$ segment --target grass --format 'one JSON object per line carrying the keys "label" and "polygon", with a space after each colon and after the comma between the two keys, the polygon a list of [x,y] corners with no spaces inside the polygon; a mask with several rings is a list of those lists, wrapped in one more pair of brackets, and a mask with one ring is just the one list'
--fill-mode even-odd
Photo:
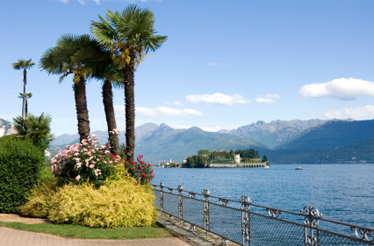
{"label": "grass", "polygon": [[18,222],[0,222],[0,227],[4,227],[35,232],[57,235],[58,236],[71,238],[90,239],[114,239],[123,240],[134,239],[157,238],[162,238],[169,237],[173,236],[173,233],[167,229],[157,225],[150,227],[137,227],[119,228],[113,229],[91,228],[77,225],[63,224],[40,223],[38,224],[26,224]]}

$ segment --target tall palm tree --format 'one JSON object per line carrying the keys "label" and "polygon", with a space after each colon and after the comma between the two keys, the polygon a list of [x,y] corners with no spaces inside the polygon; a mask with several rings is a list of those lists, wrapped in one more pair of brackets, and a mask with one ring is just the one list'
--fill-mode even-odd
{"label": "tall palm tree", "polygon": [[122,12],[117,11],[114,13],[108,10],[106,13],[106,20],[99,16],[101,22],[92,21],[91,26],[92,33],[98,41],[112,51],[112,58],[115,63],[121,66],[123,74],[123,80],[125,99],[126,131],[126,152],[127,160],[131,162],[134,161],[135,135],[135,115],[134,92],[134,74],[136,66],[139,65],[143,57],[150,51],[155,51],[166,41],[167,37],[158,35],[154,27],[155,20],[153,12],[147,8],[142,10],[135,5],[130,5]]}
{"label": "tall palm tree", "polygon": [[[35,65],[35,63],[31,61],[33,59],[25,60],[20,59],[13,63],[12,64],[13,68],[17,70],[23,69],[23,81],[24,83],[23,88],[23,92],[24,96],[26,92],[27,74],[26,70],[31,68],[31,67]],[[22,117],[24,117],[25,99],[26,98],[23,98],[22,107]]]}
{"label": "tall palm tree", "polygon": [[[89,119],[88,114],[86,94],[86,80],[88,79],[92,72],[93,67],[89,66],[88,63],[93,64],[92,60],[95,60],[95,51],[102,49],[98,42],[88,35],[74,36],[76,35],[64,34],[58,40],[56,46],[48,49],[43,55],[40,61],[40,68],[46,71],[50,74],[55,74],[60,75],[59,83],[70,74],[73,74],[73,86],[75,101],[78,124],[78,132],[80,136],[80,141],[87,138],[90,133]],[[99,57],[98,61],[103,59]]]}
{"label": "tall palm tree", "polygon": [[123,76],[122,71],[117,69],[116,68],[111,60],[104,63],[103,69],[97,71],[93,73],[93,77],[103,81],[102,92],[104,109],[106,118],[107,124],[108,133],[111,145],[111,153],[118,155],[120,154],[120,151],[118,134],[114,133],[113,130],[117,128],[113,104],[113,96],[112,87],[120,89],[124,88],[123,87],[122,80]]}
{"label": "tall palm tree", "polygon": [[22,94],[24,93],[19,93],[18,99],[19,98],[23,98],[25,101],[25,116],[27,116],[28,110],[28,99],[32,97],[32,93],[28,93]]}

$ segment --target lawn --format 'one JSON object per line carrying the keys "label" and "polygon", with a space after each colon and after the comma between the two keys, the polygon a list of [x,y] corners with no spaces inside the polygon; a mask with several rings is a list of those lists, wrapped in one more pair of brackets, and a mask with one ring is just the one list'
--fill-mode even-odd
{"label": "lawn", "polygon": [[151,227],[132,227],[111,229],[93,228],[86,227],[77,225],[65,224],[40,223],[38,224],[26,224],[18,222],[0,222],[0,227],[4,227],[16,229],[42,233],[51,234],[63,237],[86,239],[116,239],[121,240],[134,239],[157,238],[162,238],[169,237],[173,236],[171,231],[158,225],[155,225]]}

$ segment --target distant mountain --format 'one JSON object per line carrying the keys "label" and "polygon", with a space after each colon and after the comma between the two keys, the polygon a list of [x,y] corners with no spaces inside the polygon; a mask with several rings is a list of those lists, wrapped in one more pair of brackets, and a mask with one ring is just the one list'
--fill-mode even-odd
{"label": "distant mountain", "polygon": [[278,146],[276,149],[300,149],[306,150],[326,148],[333,147],[338,147],[347,145],[353,142],[361,141],[370,138],[374,138],[374,120],[368,120],[364,121],[331,121],[324,124],[307,130],[301,134],[296,138],[288,142]]}
{"label": "distant mountain", "polygon": [[288,149],[280,150],[262,150],[262,154],[266,155],[272,164],[333,164],[356,163],[374,163],[374,138],[371,138],[360,141],[352,142],[350,144],[338,147],[323,148],[313,149],[302,149],[292,150]]}
{"label": "distant mountain", "polygon": [[14,124],[8,121],[1,119],[0,120],[0,137],[2,137],[2,136],[16,133],[15,129],[14,128]]}
{"label": "distant mountain", "polygon": [[261,149],[268,149],[264,145],[248,139],[243,139],[237,136],[227,134],[212,132],[207,132],[197,127],[193,127],[188,129],[174,129],[162,123],[153,133],[138,144],[135,149],[136,155],[140,154],[144,155],[145,160],[152,163],[157,163],[162,160],[167,161],[171,159],[180,163],[186,157],[196,154],[198,150],[203,149],[213,150],[216,149],[224,149],[228,150],[233,149],[246,149],[250,148]]}
{"label": "distant mountain", "polygon": [[238,128],[230,131],[229,134],[239,136],[242,138],[246,138],[263,144],[270,148],[273,148],[281,144],[297,137],[305,130],[314,127],[321,125],[327,122],[327,120],[311,119],[313,120],[298,120],[284,121],[280,120],[272,121],[269,123],[265,123],[264,121],[260,121],[244,126]]}

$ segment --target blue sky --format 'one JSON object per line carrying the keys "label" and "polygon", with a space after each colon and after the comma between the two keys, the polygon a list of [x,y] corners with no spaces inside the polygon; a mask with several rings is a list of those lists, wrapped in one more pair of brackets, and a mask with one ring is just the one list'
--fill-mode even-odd
{"label": "blue sky", "polygon": [[[72,77],[68,77],[59,85],[57,76],[49,75],[38,68],[39,58],[47,48],[54,46],[59,36],[66,33],[79,34],[88,34],[91,20],[98,21],[98,15],[104,16],[107,10],[122,10],[132,2],[143,8],[149,8],[155,13],[155,27],[160,35],[167,35],[168,39],[158,51],[149,54],[149,58],[137,68],[135,78],[136,126],[147,122],[164,123],[176,128],[185,128],[195,126],[212,131],[235,128],[261,120],[268,122],[272,120],[350,118],[361,120],[374,119],[374,70],[373,66],[374,48],[373,15],[374,1],[370,0],[321,0],[272,1],[268,0],[247,1],[201,0],[118,1],[90,0],[41,0],[35,1],[16,0],[0,2],[0,47],[1,51],[0,66],[0,118],[10,121],[21,113],[22,102],[17,97],[23,87],[21,71],[14,70],[10,64],[19,59],[32,59],[37,65],[28,72],[27,92],[34,94],[29,101],[29,112],[39,115],[43,112],[52,115],[52,132],[56,135],[78,132],[72,85]],[[91,130],[107,130],[101,94],[101,82],[90,80],[87,85],[87,97]],[[123,91],[116,90],[114,96],[118,129],[124,129]]]}

